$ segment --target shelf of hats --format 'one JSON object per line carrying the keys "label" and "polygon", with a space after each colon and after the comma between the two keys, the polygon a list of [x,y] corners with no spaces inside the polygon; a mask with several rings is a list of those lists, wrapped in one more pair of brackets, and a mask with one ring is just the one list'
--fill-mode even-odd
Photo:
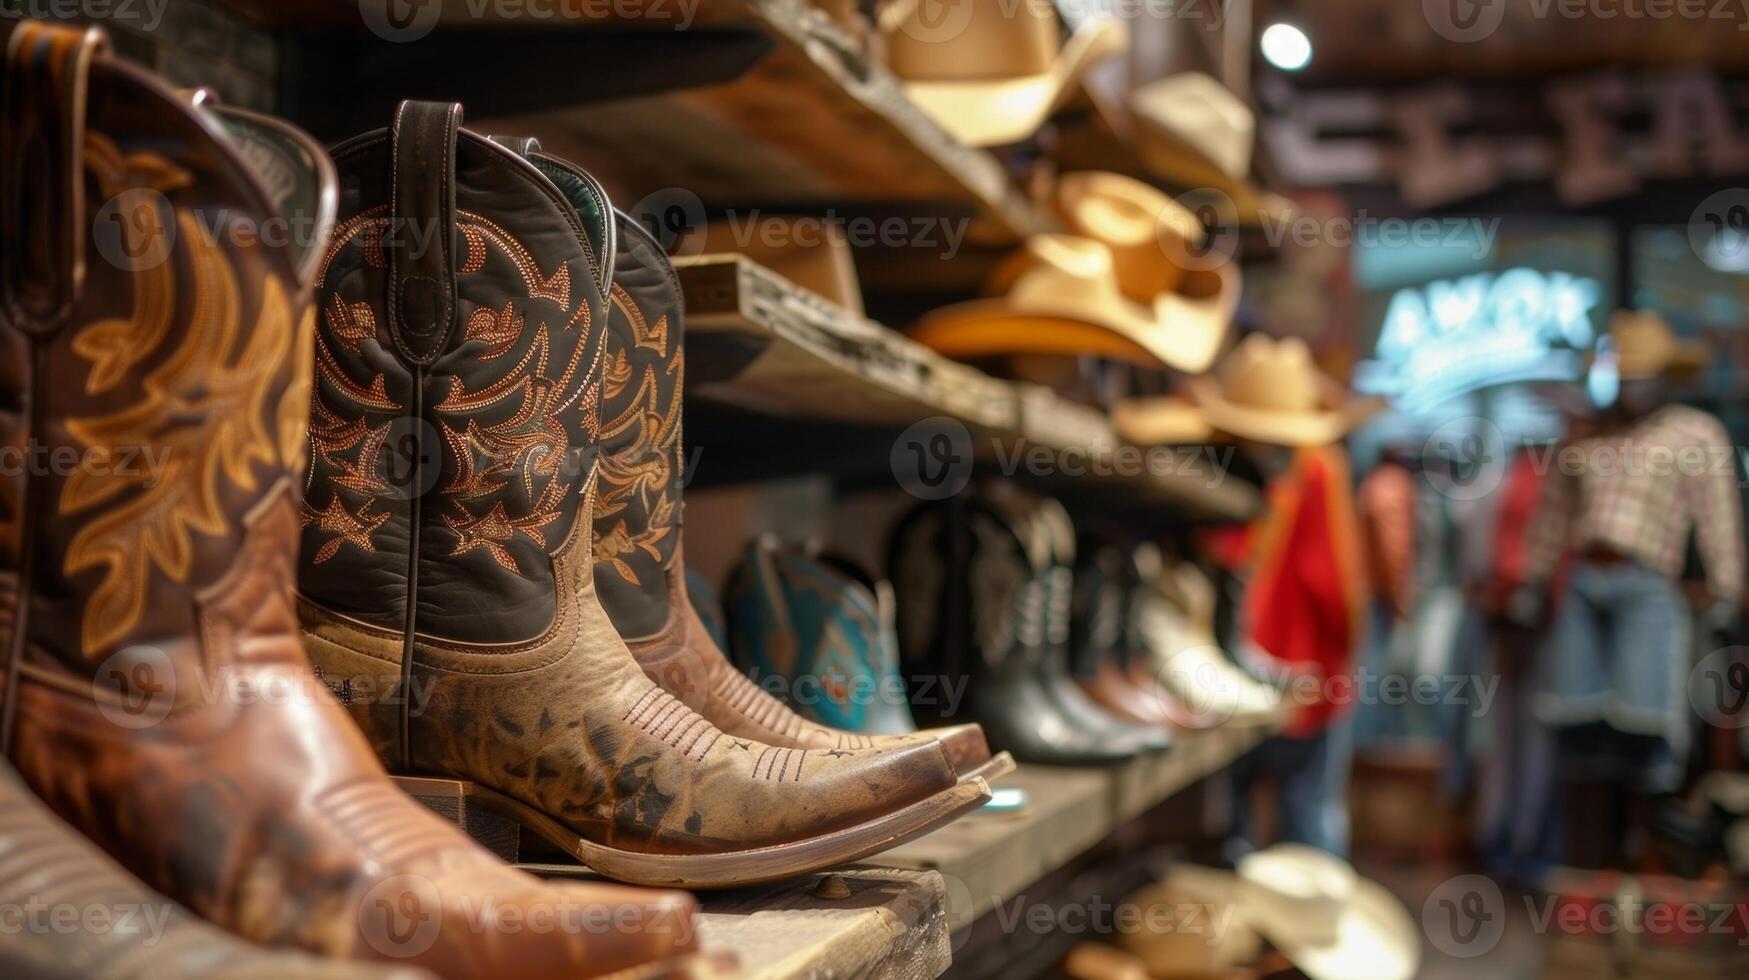
{"label": "shelf of hats", "polygon": [[[1443,1],[1075,0],[179,0],[136,13],[105,4],[8,18],[0,124],[0,406],[0,619],[8,634],[0,713],[0,924],[0,976],[1039,978],[1083,980],[1740,975],[1749,862],[1741,450],[1749,422],[1749,191],[1748,63],[1672,19],[1652,46],[1580,10],[1477,26]],[[75,929],[36,923],[40,908],[80,910]],[[1572,59],[1547,50],[1551,17],[1571,33]]]}

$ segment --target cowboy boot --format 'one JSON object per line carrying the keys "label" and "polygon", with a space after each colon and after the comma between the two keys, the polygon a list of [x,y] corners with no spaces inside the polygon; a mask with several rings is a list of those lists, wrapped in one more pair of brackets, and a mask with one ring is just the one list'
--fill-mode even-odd
{"label": "cowboy boot", "polygon": [[[20,782],[10,766],[0,763],[0,882],[0,902],[17,916],[0,936],[0,973],[43,980],[151,980],[167,976],[195,980],[240,980],[264,976],[297,980],[428,980],[430,975],[415,969],[323,960],[297,952],[262,950],[208,924],[149,889],[48,811]],[[60,928],[70,910],[78,910],[80,929]]]}
{"label": "cowboy boot", "polygon": [[[313,316],[308,289],[334,216],[334,172],[322,150],[293,128],[251,113],[193,108],[139,68],[109,56],[103,35],[24,22],[9,36],[0,119],[0,366],[0,453],[33,461],[0,479],[0,633],[6,641],[5,752],[45,803],[152,887],[217,925],[259,944],[307,947],[338,958],[389,959],[455,977],[505,974],[557,977],[614,972],[686,951],[692,945],[690,896],[547,885],[497,862],[464,835],[399,792],[303,658],[295,619],[293,565],[308,410]],[[531,931],[531,916],[608,907],[651,925],[622,935],[591,935],[589,922]]]}
{"label": "cowboy boot", "polygon": [[1075,570],[1073,629],[1074,639],[1072,673],[1085,694],[1108,713],[1137,724],[1166,725],[1172,721],[1156,691],[1138,686],[1131,679],[1122,649],[1127,638],[1129,584],[1124,575],[1125,556],[1116,548],[1096,545],[1083,551],[1083,560]]}
{"label": "cowboy boot", "polygon": [[982,732],[973,724],[906,734],[872,735],[839,730],[802,717],[737,671],[701,621],[685,587],[682,542],[682,417],[684,306],[679,282],[665,253],[642,226],[621,214],[618,252],[609,315],[607,391],[603,395],[602,492],[595,521],[596,581],[605,609],[643,669],[665,689],[726,734],[801,751],[897,748],[938,741],[962,779],[993,779],[1012,770],[1012,759],[992,758]]}
{"label": "cowboy boot", "polygon": [[1131,758],[1139,747],[1111,742],[1066,713],[1054,695],[1043,665],[1052,652],[1045,639],[1045,584],[1037,566],[1050,562],[1050,535],[1038,522],[1008,523],[977,496],[959,495],[942,501],[922,503],[899,521],[892,538],[889,569],[897,588],[897,620],[902,668],[908,678],[929,677],[965,693],[962,699],[912,700],[920,718],[975,721],[997,745],[1025,762],[1058,765],[1110,764]]}
{"label": "cowboy boot", "polygon": [[390,129],[354,138],[333,151],[342,179],[341,220],[317,292],[325,316],[318,334],[313,470],[303,548],[302,607],[307,649],[329,681],[351,692],[353,712],[391,769],[458,782],[474,801],[535,831],[602,874],[627,881],[713,887],[777,879],[860,858],[932,829],[988,798],[983,780],[961,783],[936,743],[864,752],[793,750],[726,735],[645,676],[596,598],[591,533],[602,387],[624,381],[606,354],[608,273],[622,244],[601,188],[587,174],[553,157],[523,155],[460,128],[460,105],[403,102]]}
{"label": "cowboy boot", "polygon": [[773,535],[761,535],[748,545],[745,558],[731,576],[725,594],[737,658],[762,687],[774,682],[788,691],[796,712],[844,730],[868,734],[915,734],[898,662],[890,583],[869,581],[848,563],[784,548]]}
{"label": "cowboy boot", "polygon": [[986,488],[986,498],[1003,517],[1016,526],[1037,525],[1050,546],[1029,552],[1044,592],[1042,603],[1045,651],[1035,666],[1048,690],[1065,714],[1105,744],[1128,747],[1134,752],[1154,752],[1171,748],[1171,734],[1162,728],[1135,724],[1105,711],[1086,696],[1069,672],[1075,531],[1066,509],[1056,500],[1032,494],[1007,481],[992,481]]}

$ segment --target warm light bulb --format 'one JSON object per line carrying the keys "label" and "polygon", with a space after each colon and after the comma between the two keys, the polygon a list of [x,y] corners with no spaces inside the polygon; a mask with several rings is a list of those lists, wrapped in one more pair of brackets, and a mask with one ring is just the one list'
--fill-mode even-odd
{"label": "warm light bulb", "polygon": [[1266,61],[1278,68],[1288,71],[1298,71],[1307,66],[1312,58],[1312,45],[1306,34],[1297,27],[1284,23],[1276,23],[1265,29],[1261,36],[1261,49]]}

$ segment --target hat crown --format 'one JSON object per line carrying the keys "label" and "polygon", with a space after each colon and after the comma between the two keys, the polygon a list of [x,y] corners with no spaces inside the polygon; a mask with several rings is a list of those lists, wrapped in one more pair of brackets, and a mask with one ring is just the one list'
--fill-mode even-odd
{"label": "hat crown", "polygon": [[938,82],[994,80],[1043,74],[1051,71],[1063,43],[1056,10],[1049,0],[916,0],[910,12],[888,36],[888,66],[895,75],[905,80]]}
{"label": "hat crown", "polygon": [[1325,852],[1307,846],[1282,844],[1250,855],[1240,861],[1238,868],[1241,879],[1252,893],[1274,912],[1291,917],[1297,929],[1314,942],[1331,942],[1339,935],[1342,912],[1353,899],[1357,886],[1357,874],[1347,862]]}
{"label": "hat crown", "polygon": [[1255,119],[1250,107],[1217,79],[1202,72],[1184,72],[1156,81],[1137,89],[1132,95],[1132,103],[1136,111],[1200,152],[1223,173],[1240,180],[1250,171],[1255,133]]}
{"label": "hat crown", "polygon": [[1318,371],[1303,340],[1293,337],[1276,343],[1262,334],[1252,334],[1245,339],[1222,366],[1220,374],[1224,395],[1228,401],[1250,408],[1290,412],[1313,412],[1321,408]]}
{"label": "hat crown", "polygon": [[1060,214],[1071,232],[1102,242],[1111,250],[1121,289],[1133,302],[1150,303],[1157,294],[1178,288],[1191,264],[1188,250],[1202,237],[1202,225],[1192,213],[1157,188],[1122,175],[1098,172],[1068,174],[1059,180],[1057,201]]}
{"label": "hat crown", "polygon": [[1060,305],[1060,301],[1071,296],[1115,297],[1118,293],[1111,251],[1100,242],[1068,235],[1043,234],[1030,237],[1024,248],[1015,256],[1012,266],[1000,273],[997,279],[1007,281],[1007,294],[1018,302],[1033,300]]}

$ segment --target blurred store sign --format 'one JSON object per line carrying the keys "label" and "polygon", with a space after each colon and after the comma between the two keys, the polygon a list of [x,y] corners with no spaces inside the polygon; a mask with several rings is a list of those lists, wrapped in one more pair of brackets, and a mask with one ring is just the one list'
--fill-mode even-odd
{"label": "blurred store sign", "polygon": [[1479,389],[1518,382],[1579,380],[1584,370],[1583,356],[1595,342],[1594,319],[1604,298],[1602,283],[1592,278],[1520,267],[1497,273],[1484,272],[1397,290],[1389,301],[1373,358],[1355,365],[1354,384],[1360,392],[1389,396],[1400,410],[1416,413]]}
{"label": "blurred store sign", "polygon": [[1562,204],[1586,206],[1636,192],[1645,178],[1749,175],[1749,131],[1740,125],[1733,108],[1749,101],[1749,79],[1724,79],[1703,69],[1685,68],[1642,77],[1614,71],[1550,81],[1540,88],[1522,83],[1444,82],[1388,94],[1376,88],[1299,90],[1281,78],[1266,78],[1259,89],[1265,117],[1261,129],[1286,182],[1310,187],[1396,182],[1406,204],[1424,209],[1474,197],[1509,181],[1552,179]]}

